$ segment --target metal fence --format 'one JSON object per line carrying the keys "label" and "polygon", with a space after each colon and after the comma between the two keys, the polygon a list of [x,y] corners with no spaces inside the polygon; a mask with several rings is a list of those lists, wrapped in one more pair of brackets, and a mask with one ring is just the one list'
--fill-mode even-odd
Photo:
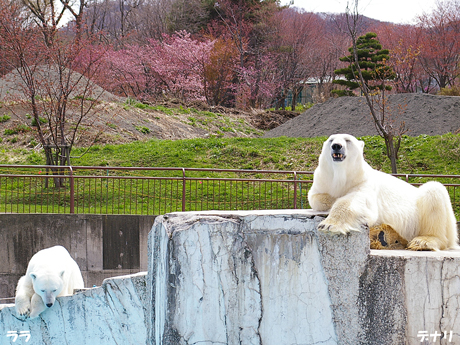
{"label": "metal fence", "polygon": [[68,166],[62,167],[11,165],[0,165],[0,212],[17,213],[76,213],[99,214],[140,214],[155,215],[178,211],[274,209],[283,208],[307,208],[306,193],[311,183],[312,173],[308,172],[217,169],[114,167],[96,167]]}
{"label": "metal fence", "polygon": [[[81,213],[90,214],[133,214],[156,215],[178,211],[228,210],[284,209],[309,208],[307,194],[312,182],[313,172],[297,171],[239,170],[229,169],[167,168],[119,167],[98,167],[68,166],[58,167],[27,165],[0,165],[0,213]],[[397,176],[416,186],[430,180],[436,180],[441,182],[447,187],[457,216],[460,210],[460,175],[442,175],[398,174]]]}

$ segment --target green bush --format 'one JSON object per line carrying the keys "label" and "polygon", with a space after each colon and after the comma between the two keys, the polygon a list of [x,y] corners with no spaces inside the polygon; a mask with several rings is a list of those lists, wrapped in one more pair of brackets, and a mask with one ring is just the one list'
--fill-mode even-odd
{"label": "green bush", "polygon": [[135,129],[144,134],[149,134],[151,131],[148,127],[144,126],[136,126]]}
{"label": "green bush", "polygon": [[438,95],[447,96],[460,96],[460,88],[453,86],[455,87],[447,88],[442,88],[438,93]]}
{"label": "green bush", "polygon": [[[39,121],[42,125],[43,124],[47,123],[47,119],[42,117],[39,117]],[[31,124],[32,126],[36,127],[37,125],[37,120],[34,118],[33,117]]]}
{"label": "green bush", "polygon": [[7,121],[12,118],[11,117],[11,116],[4,114],[6,115],[0,116],[0,123],[2,123]]}
{"label": "green bush", "polygon": [[31,131],[31,129],[29,126],[22,124],[17,125],[17,126],[10,129],[5,129],[4,132],[5,135],[14,135],[20,133],[25,133]]}

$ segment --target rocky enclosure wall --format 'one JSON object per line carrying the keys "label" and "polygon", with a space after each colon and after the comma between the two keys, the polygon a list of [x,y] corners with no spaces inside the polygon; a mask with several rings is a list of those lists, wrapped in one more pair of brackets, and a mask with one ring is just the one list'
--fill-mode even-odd
{"label": "rocky enclosure wall", "polygon": [[50,309],[45,311],[37,318],[25,321],[18,317],[13,306],[0,306],[0,344],[29,345],[110,345],[114,344],[123,345],[129,345],[146,344],[147,330],[145,312],[146,282],[145,273],[106,279],[100,287],[87,290],[71,296],[59,297],[56,304]]}
{"label": "rocky enclosure wall", "polygon": [[150,293],[151,307],[149,344],[163,345],[208,344],[258,344],[262,345],[347,344],[351,345],[388,344],[460,344],[460,252],[369,251],[368,229],[345,236],[332,236],[317,232],[316,228],[322,218],[309,211],[285,211],[277,211],[179,213],[157,218],[149,239],[149,274],[153,278]]}
{"label": "rocky enclosure wall", "polygon": [[370,251],[367,229],[345,236],[331,236],[316,232],[321,216],[305,209],[276,211],[173,213],[157,218],[149,236],[147,276],[139,275],[106,280],[102,287],[78,293],[74,296],[59,298],[58,303],[35,320],[23,321],[18,319],[12,306],[7,306],[0,310],[0,344],[14,344],[13,335],[31,335],[29,344],[136,344],[175,345],[258,344],[263,345],[356,344],[460,344],[460,252]]}

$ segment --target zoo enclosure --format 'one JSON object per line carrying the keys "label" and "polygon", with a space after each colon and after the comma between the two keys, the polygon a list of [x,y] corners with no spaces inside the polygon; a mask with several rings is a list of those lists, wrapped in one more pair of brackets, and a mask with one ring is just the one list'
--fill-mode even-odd
{"label": "zoo enclosure", "polygon": [[[226,210],[285,209],[309,208],[307,194],[312,182],[313,172],[301,171],[246,170],[230,169],[143,167],[130,167],[70,166],[54,167],[43,165],[0,165],[0,213],[50,213],[127,214],[156,215],[179,211]],[[460,175],[397,174],[396,176],[414,185],[419,185],[430,180],[436,180],[444,184],[448,190],[458,218],[460,211]]]}

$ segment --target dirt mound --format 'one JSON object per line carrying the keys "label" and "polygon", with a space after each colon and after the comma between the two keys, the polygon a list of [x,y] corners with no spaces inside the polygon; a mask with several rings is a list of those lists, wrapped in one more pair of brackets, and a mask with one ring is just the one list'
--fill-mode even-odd
{"label": "dirt mound", "polygon": [[[36,90],[35,91],[37,96],[45,98],[49,97],[49,90],[59,90],[58,82],[62,76],[64,84],[72,91],[68,97],[71,98],[83,95],[88,98],[94,98],[103,101],[119,101],[123,98],[118,97],[102,88],[79,73],[68,69],[64,69],[61,75],[57,65],[37,65],[32,67]],[[28,98],[24,93],[26,89],[20,70],[16,69],[0,78],[0,101],[5,100],[27,99]],[[57,91],[52,91],[51,94],[57,94]]]}
{"label": "dirt mound", "polygon": [[271,130],[296,117],[299,116],[299,113],[290,111],[282,110],[278,110],[276,111],[269,111],[261,112],[252,116],[252,122],[255,127],[262,130]]}
{"label": "dirt mound", "polygon": [[[265,133],[266,138],[283,136],[292,137],[307,137],[328,136],[335,133],[347,133],[355,136],[378,135],[375,125],[370,114],[369,109],[363,97],[339,97],[341,98],[330,99],[324,103],[315,105],[302,114]],[[441,135],[449,132],[456,133],[460,131],[460,97],[438,96],[423,94],[397,94],[388,96],[387,109],[391,109],[387,117],[392,117],[394,126],[398,127],[403,120],[408,130],[407,135],[416,136],[423,134],[432,135]]]}

